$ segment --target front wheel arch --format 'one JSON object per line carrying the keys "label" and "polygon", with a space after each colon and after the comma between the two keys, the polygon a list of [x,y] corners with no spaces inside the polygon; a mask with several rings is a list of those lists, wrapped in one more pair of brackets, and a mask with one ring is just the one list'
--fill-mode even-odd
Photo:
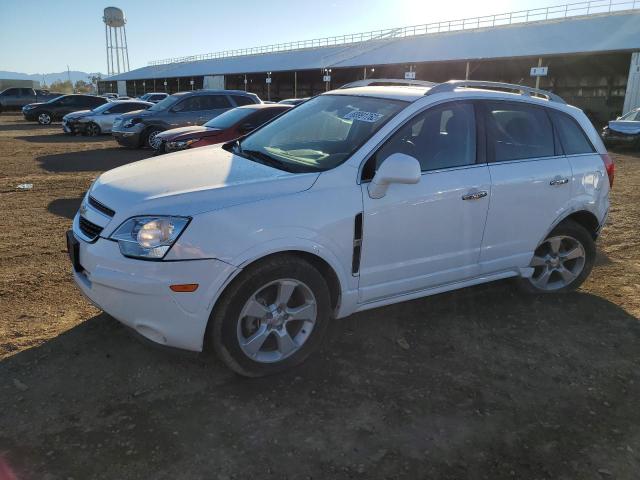
{"label": "front wheel arch", "polygon": [[203,349],[206,348],[207,343],[205,339],[208,337],[211,325],[211,315],[222,297],[229,289],[243,272],[249,268],[254,268],[266,262],[278,257],[289,257],[302,259],[310,264],[320,272],[324,279],[329,290],[331,302],[331,309],[334,315],[338,312],[341,302],[342,294],[341,283],[337,274],[334,269],[326,260],[315,254],[301,250],[287,250],[272,253],[262,256],[242,265],[242,269],[238,269],[235,275],[229,278],[223,287],[219,292],[209,312],[209,319],[206,326],[203,341]]}

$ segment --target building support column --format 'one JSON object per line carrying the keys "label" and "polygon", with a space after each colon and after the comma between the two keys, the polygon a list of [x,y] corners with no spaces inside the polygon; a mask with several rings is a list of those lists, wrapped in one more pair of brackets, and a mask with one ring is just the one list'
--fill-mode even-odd
{"label": "building support column", "polygon": [[631,58],[629,73],[625,95],[623,111],[622,114],[624,114],[635,108],[640,106],[640,51],[632,53]]}
{"label": "building support column", "polygon": [[467,60],[466,65],[465,80],[469,80],[470,70],[470,62],[468,61]]}
{"label": "building support column", "polygon": [[[538,89],[540,84],[540,76],[536,76],[535,88]],[[542,57],[539,57],[538,62],[538,67],[542,67]]]}
{"label": "building support column", "polygon": [[297,98],[297,71],[294,71],[294,98]]}
{"label": "building support column", "polygon": [[365,66],[363,70],[364,72],[364,78],[366,81],[367,75],[367,69]]}

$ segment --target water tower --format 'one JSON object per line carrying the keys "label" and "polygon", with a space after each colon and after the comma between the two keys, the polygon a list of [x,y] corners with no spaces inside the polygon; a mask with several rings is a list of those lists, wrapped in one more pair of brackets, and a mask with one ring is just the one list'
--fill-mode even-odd
{"label": "water tower", "polygon": [[107,71],[109,76],[129,71],[129,63],[125,23],[126,25],[126,19],[123,11],[116,7],[108,7],[104,9],[103,20],[105,24],[105,31],[107,58]]}

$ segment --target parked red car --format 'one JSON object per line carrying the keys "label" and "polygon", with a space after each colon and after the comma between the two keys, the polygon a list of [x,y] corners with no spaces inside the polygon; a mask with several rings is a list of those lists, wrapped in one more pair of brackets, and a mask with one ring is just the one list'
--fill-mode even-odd
{"label": "parked red car", "polygon": [[291,108],[291,105],[271,104],[251,104],[229,110],[213,118],[201,126],[190,126],[172,129],[160,133],[156,138],[160,140],[157,144],[157,153],[164,153],[227,142],[243,136]]}

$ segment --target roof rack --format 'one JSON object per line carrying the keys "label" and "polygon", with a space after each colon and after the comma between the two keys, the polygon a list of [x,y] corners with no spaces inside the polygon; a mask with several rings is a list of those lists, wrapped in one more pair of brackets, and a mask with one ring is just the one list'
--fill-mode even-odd
{"label": "roof rack", "polygon": [[539,96],[547,98],[547,100],[562,103],[566,103],[560,96],[548,91],[520,85],[500,82],[469,80],[450,80],[450,81],[438,84],[425,93],[425,95],[431,95],[446,92],[450,92],[458,88],[474,88],[487,89],[510,90],[519,93],[520,95],[535,96]]}
{"label": "roof rack", "polygon": [[410,86],[433,87],[437,85],[436,83],[428,81],[416,80],[383,78],[372,78],[370,79],[360,80],[348,83],[340,87],[340,89],[352,88],[366,86]]}

